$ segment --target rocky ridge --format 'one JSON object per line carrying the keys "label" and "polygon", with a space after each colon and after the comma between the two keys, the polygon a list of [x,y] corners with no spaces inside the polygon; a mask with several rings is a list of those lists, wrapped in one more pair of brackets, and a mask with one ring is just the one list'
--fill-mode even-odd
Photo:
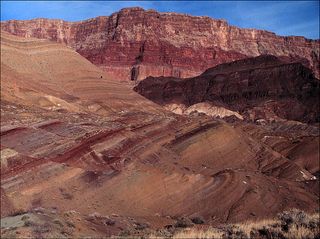
{"label": "rocky ridge", "polygon": [[263,54],[270,54],[278,56],[283,56],[300,61],[306,66],[312,69],[316,76],[319,77],[319,40],[312,40],[301,37],[283,37],[267,31],[252,29],[244,29],[228,25],[227,21],[214,19],[207,17],[197,17],[184,14],[170,13],[162,13],[152,10],[145,10],[138,7],[126,8],[107,16],[98,17],[78,22],[69,22],[61,20],[37,19],[23,21],[13,20],[1,22],[1,29],[19,36],[28,37],[44,38],[64,43],[70,46],[87,59],[104,70],[116,79],[123,80],[141,80],[148,76],[161,76],[188,77],[198,75],[206,69],[222,63],[244,58],[248,56],[257,56]]}
{"label": "rocky ridge", "polygon": [[[256,57],[240,60],[229,63],[222,64],[207,70],[202,74],[196,77],[185,79],[170,77],[149,77],[139,83],[134,89],[147,98],[159,104],[167,106],[172,104],[181,105],[188,107],[193,106],[191,110],[196,110],[196,105],[203,102],[208,102],[212,105],[223,107],[232,111],[239,112],[248,119],[255,120],[263,119],[272,121],[277,120],[295,120],[310,123],[319,122],[319,80],[314,77],[311,70],[307,68],[298,62],[286,62],[274,56],[268,55],[264,55]],[[202,108],[199,112],[205,112]]]}

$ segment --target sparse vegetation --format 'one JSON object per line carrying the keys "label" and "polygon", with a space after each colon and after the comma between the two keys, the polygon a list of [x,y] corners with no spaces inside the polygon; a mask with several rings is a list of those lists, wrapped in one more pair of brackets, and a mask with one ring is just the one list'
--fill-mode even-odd
{"label": "sparse vegetation", "polygon": [[[127,227],[123,227],[119,233],[115,238],[119,237],[122,238],[151,238],[194,239],[263,239],[320,239],[320,235],[319,228],[320,224],[319,219],[319,213],[313,214],[308,214],[302,211],[295,209],[277,214],[279,215],[275,218],[256,221],[250,221],[234,224],[228,224],[217,227],[214,227],[204,223],[204,219],[196,217],[173,217],[174,222],[154,231],[149,223],[134,221],[134,218],[127,218]],[[77,220],[73,221],[69,218],[58,217],[50,217],[57,214],[40,214],[42,219],[33,216],[28,214],[19,217],[23,224],[17,227],[8,227],[1,233],[7,238],[11,231],[19,232],[19,227],[43,237],[55,235],[54,239],[63,236],[71,237],[75,236],[75,228],[79,228],[79,224],[77,224]],[[120,222],[118,222],[108,216],[104,216],[98,213],[93,213],[89,215],[92,223],[88,224],[89,228],[94,233],[99,230],[95,225],[103,225],[113,226],[117,224],[122,227]],[[52,219],[47,222],[43,223],[43,218]]]}
{"label": "sparse vegetation", "polygon": [[149,224],[145,223],[136,222],[135,225],[135,229],[138,230],[143,230],[147,228],[149,228]]}
{"label": "sparse vegetation", "polygon": [[29,227],[29,226],[33,226],[35,224],[29,219],[24,221],[24,226]]}
{"label": "sparse vegetation", "polygon": [[191,218],[192,223],[197,224],[204,224],[204,222],[203,218],[199,217],[195,217]]}
{"label": "sparse vegetation", "polygon": [[179,233],[174,234],[173,238],[175,239],[179,239],[196,238],[207,239],[218,238],[222,238],[223,233],[220,230],[212,228],[210,228],[206,230],[192,229],[188,229],[183,231],[177,232]]}
{"label": "sparse vegetation", "polygon": [[107,225],[111,226],[115,225],[116,221],[112,219],[108,218],[106,218],[105,223]]}
{"label": "sparse vegetation", "polygon": [[[180,229],[176,226],[170,237],[176,239],[185,239],[189,238],[202,239],[214,239],[218,238],[225,239],[254,239],[258,238],[265,239],[311,239],[320,239],[320,233],[319,229],[320,225],[319,220],[319,213],[310,215],[302,211],[295,209],[281,213],[280,213],[276,219],[263,220],[254,222],[252,221],[236,224],[232,224],[219,228],[210,227],[206,229],[200,229],[196,227],[190,228]],[[154,233],[148,238],[167,238],[158,233]],[[181,219],[177,222],[181,223]]]}
{"label": "sparse vegetation", "polygon": [[75,224],[74,223],[70,221],[66,221],[66,225],[69,227],[75,228]]}
{"label": "sparse vegetation", "polygon": [[122,230],[119,234],[120,237],[126,237],[130,236],[131,232],[130,234],[130,230],[126,229],[124,230]]}
{"label": "sparse vegetation", "polygon": [[174,227],[179,228],[183,228],[192,227],[193,225],[192,221],[189,218],[183,217],[179,218],[178,218],[174,226]]}
{"label": "sparse vegetation", "polygon": [[63,227],[64,226],[62,222],[58,219],[54,219],[53,222],[55,224],[60,225],[58,226]]}

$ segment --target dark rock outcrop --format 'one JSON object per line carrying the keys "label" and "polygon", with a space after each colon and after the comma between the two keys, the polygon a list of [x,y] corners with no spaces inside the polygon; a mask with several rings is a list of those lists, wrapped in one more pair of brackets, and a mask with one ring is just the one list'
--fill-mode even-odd
{"label": "dark rock outcrop", "polygon": [[202,102],[211,102],[239,112],[244,115],[255,114],[254,119],[266,118],[266,112],[272,112],[275,116],[286,119],[308,122],[318,122],[320,118],[319,107],[319,80],[314,77],[311,70],[307,68],[300,63],[294,62],[286,62],[274,56],[268,55],[264,55],[258,57],[245,59],[219,65],[213,68],[208,69],[202,74],[196,77],[184,79],[169,77],[149,77],[139,83],[134,89],[142,95],[156,103],[164,105],[172,103],[185,105],[186,107]]}

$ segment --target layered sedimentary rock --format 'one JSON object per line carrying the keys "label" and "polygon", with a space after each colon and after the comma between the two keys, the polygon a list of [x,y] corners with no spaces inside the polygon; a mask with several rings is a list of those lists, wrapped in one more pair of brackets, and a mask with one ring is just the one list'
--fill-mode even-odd
{"label": "layered sedimentary rock", "polygon": [[[20,215],[36,212],[47,225],[26,235],[23,231],[18,237],[43,238],[54,229],[46,223],[48,219],[42,213],[50,212],[54,217],[58,232],[65,234],[65,229],[81,228],[68,233],[70,237],[118,235],[126,230],[126,220],[136,223],[147,222],[150,228],[161,229],[174,223],[178,216],[192,217],[196,215],[204,219],[207,224],[253,220],[275,216],[279,212],[291,208],[298,208],[312,212],[318,208],[318,176],[319,166],[315,163],[304,168],[307,162],[293,149],[285,155],[275,151],[278,147],[271,148],[273,141],[267,145],[247,135],[248,130],[203,115],[186,117],[174,114],[141,96],[125,85],[108,78],[103,71],[69,48],[46,40],[21,38],[1,33],[1,127],[0,131],[1,147],[1,206],[6,207],[1,216],[1,236],[6,237],[2,229],[13,228]],[[316,159],[316,145],[307,142],[299,144],[312,160]],[[318,137],[318,131],[305,129],[306,136]],[[257,138],[263,138],[269,131],[263,131]],[[25,221],[24,229],[30,228],[30,221]],[[276,133],[284,129],[280,123]],[[66,218],[57,219],[61,212]],[[113,225],[110,218],[117,220]],[[56,234],[47,237],[61,237]],[[288,128],[294,132],[298,128]],[[284,142],[291,147],[290,141]]]}
{"label": "layered sedimentary rock", "polygon": [[38,19],[23,21],[14,20],[1,22],[1,29],[20,36],[29,37],[44,38],[64,43],[70,46],[83,56],[106,71],[116,79],[127,80],[141,80],[148,76],[163,76],[186,77],[194,76],[215,65],[243,58],[247,56],[257,56],[261,54],[270,54],[278,56],[286,56],[293,59],[298,59],[313,70],[315,74],[319,77],[319,40],[310,40],[303,37],[286,37],[278,36],[271,32],[252,29],[243,29],[229,25],[223,20],[217,20],[207,17],[196,17],[183,14],[169,13],[160,13],[153,10],[145,10],[141,8],[127,8],[106,17],[100,17],[78,22],[68,22],[60,20]]}
{"label": "layered sedimentary rock", "polygon": [[275,120],[286,119],[308,122],[319,122],[320,117],[319,112],[319,105],[320,81],[313,76],[312,71],[298,62],[286,62],[274,56],[268,55],[264,55],[256,57],[240,60],[229,63],[225,63],[209,69],[202,74],[196,77],[185,79],[169,77],[149,77],[139,83],[134,89],[141,94],[159,104],[165,105],[172,104],[181,104],[187,107],[203,102],[209,102],[239,112],[248,118],[256,120],[261,119]]}
{"label": "layered sedimentary rock", "polygon": [[174,103],[165,105],[166,109],[173,112],[177,114],[191,115],[195,113],[197,114],[200,113],[213,117],[218,117],[223,118],[231,116],[233,116],[239,119],[243,120],[243,116],[242,116],[238,113],[234,111],[229,110],[224,107],[215,106],[215,105],[209,102],[200,102],[202,103],[197,103],[188,107],[185,106],[187,105],[181,104],[176,104]]}

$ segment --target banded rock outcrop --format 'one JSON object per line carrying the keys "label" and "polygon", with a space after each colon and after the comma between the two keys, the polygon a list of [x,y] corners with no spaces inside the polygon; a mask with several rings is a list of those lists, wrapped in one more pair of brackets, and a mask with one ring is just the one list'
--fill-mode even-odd
{"label": "banded rock outcrop", "polygon": [[187,77],[198,75],[206,69],[222,63],[244,58],[248,56],[257,56],[263,54],[270,54],[278,56],[286,56],[293,59],[298,59],[311,69],[319,79],[319,40],[312,40],[301,37],[283,37],[267,31],[252,29],[244,29],[228,25],[227,21],[214,19],[207,17],[197,17],[183,14],[171,13],[160,13],[153,10],[145,10],[138,7],[123,9],[109,16],[104,16],[77,22],[69,22],[61,20],[37,19],[23,21],[13,20],[1,22],[1,29],[19,36],[28,37],[44,38],[67,44],[90,61],[103,69],[116,79],[125,80],[141,80],[148,76],[162,76]]}
{"label": "banded rock outcrop", "polygon": [[285,119],[294,120],[305,122],[319,122],[320,118],[319,111],[319,102],[320,84],[319,80],[314,77],[311,70],[307,68],[298,62],[287,62],[271,55],[263,55],[258,57],[243,59],[229,63],[225,63],[209,69],[202,74],[196,77],[185,79],[170,77],[149,77],[139,83],[134,89],[139,93],[149,99],[161,105],[182,104],[188,107],[203,102],[208,102],[239,112],[251,119],[256,120],[260,119],[277,120]]}
{"label": "banded rock outcrop", "polygon": [[[250,123],[242,129],[231,124],[202,115],[185,117],[173,114],[139,95],[127,86],[108,78],[103,71],[69,48],[46,40],[26,39],[4,33],[1,37],[1,110],[0,148],[1,158],[1,205],[7,209],[2,212],[0,237],[7,237],[6,230],[11,235],[18,219],[23,217],[23,229],[31,229],[30,233],[14,234],[21,238],[53,237],[58,239],[60,234],[53,234],[54,227],[48,224],[48,217],[41,213],[52,212],[58,232],[66,234],[64,230],[68,228],[68,237],[94,237],[117,236],[127,231],[128,223],[119,221],[126,217],[136,227],[140,221],[146,221],[151,229],[162,229],[180,215],[191,217],[198,215],[209,225],[217,223],[227,223],[270,218],[282,211],[292,208],[313,212],[318,208],[319,197],[318,182],[317,145],[306,141],[296,144],[314,163],[306,165],[308,161],[296,152],[296,147],[286,153],[293,161],[272,149],[273,142],[278,143],[278,139],[262,143],[248,135],[250,125],[259,137],[270,136],[269,132]],[[34,211],[41,216],[35,230],[31,226],[30,219]],[[297,127],[276,125],[276,133],[287,129],[296,133]],[[314,128],[299,128],[306,135],[313,135]],[[114,225],[106,221],[110,216],[118,218]],[[294,143],[289,140],[283,142],[290,147]],[[61,212],[70,223],[57,215]],[[71,228],[78,232],[82,235],[72,234]],[[71,221],[70,215],[76,216]]]}

